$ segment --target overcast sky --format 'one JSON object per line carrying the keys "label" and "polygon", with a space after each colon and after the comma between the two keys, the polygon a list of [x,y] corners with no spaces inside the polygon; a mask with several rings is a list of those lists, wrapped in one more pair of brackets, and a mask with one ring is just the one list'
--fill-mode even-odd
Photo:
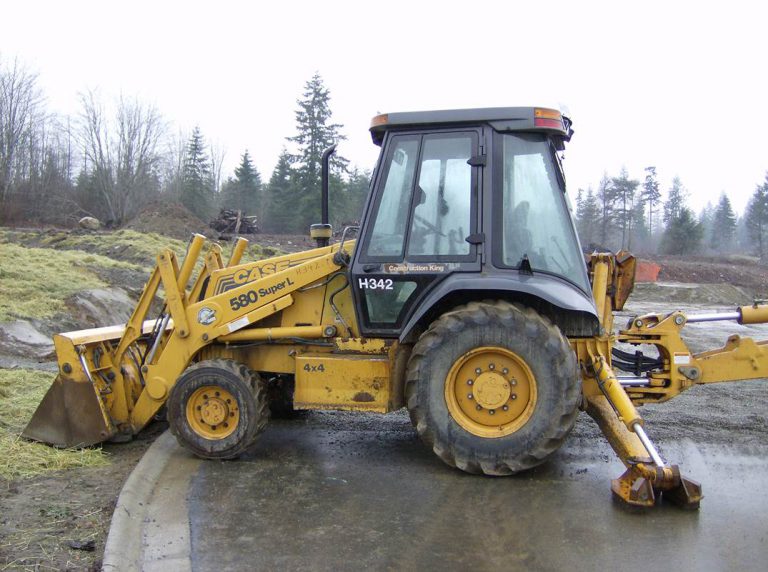
{"label": "overcast sky", "polygon": [[575,135],[565,154],[570,192],[597,185],[604,172],[615,176],[624,165],[632,177],[643,180],[645,166],[656,165],[664,192],[675,174],[681,178],[697,211],[726,190],[739,213],[768,171],[768,127],[767,98],[768,7],[760,2],[617,2],[549,2],[351,1],[218,2],[206,1],[3,1],[0,20],[0,54],[5,62],[15,57],[37,74],[51,111],[76,115],[78,91],[97,89],[108,99],[122,93],[155,104],[176,129],[187,133],[198,124],[206,138],[226,149],[225,171],[229,175],[246,147],[266,180],[288,135],[294,134],[296,101],[305,83],[317,70],[331,91],[334,120],[343,124],[348,139],[339,151],[363,169],[372,167],[378,154],[367,133],[370,118],[378,112],[494,106],[538,105],[567,107],[574,122]]}

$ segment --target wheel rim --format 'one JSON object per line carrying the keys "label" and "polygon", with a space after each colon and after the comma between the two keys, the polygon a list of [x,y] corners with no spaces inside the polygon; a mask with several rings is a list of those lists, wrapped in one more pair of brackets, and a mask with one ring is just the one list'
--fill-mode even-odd
{"label": "wheel rim", "polygon": [[194,391],[187,402],[186,413],[187,420],[191,428],[199,435],[207,439],[216,440],[224,439],[233,433],[238,426],[240,414],[237,400],[229,391],[217,386],[203,386]]}
{"label": "wheel rim", "polygon": [[498,347],[481,347],[466,353],[454,363],[445,380],[445,398],[450,415],[462,428],[475,435],[488,438],[502,437],[518,431],[531,417],[536,404],[537,395],[536,380],[531,370],[523,359],[512,351]]}

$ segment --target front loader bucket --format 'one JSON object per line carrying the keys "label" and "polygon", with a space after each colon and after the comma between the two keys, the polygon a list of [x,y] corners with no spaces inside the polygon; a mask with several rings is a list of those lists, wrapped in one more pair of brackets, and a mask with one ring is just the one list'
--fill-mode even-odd
{"label": "front loader bucket", "polygon": [[[118,340],[124,331],[122,325],[57,334],[53,338],[60,373],[53,382],[22,434],[26,438],[47,443],[59,447],[83,447],[102,442],[114,436],[116,429],[100,392],[105,390],[103,379],[96,374],[98,370],[94,363],[94,351],[104,344],[110,344]],[[101,388],[97,385],[96,380],[101,384]]]}
{"label": "front loader bucket", "polygon": [[59,447],[84,447],[101,442],[111,437],[115,433],[103,409],[102,401],[96,393],[96,389],[90,381],[78,382],[59,374],[56,378],[21,435],[26,438],[47,443]]}

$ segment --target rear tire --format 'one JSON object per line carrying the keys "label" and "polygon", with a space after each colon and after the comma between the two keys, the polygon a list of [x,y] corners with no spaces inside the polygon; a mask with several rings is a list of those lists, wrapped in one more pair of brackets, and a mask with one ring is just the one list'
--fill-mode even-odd
{"label": "rear tire", "polygon": [[170,393],[167,403],[169,427],[180,444],[200,457],[210,459],[230,459],[238,457],[254,442],[260,432],[264,429],[269,418],[269,410],[265,387],[260,377],[244,365],[231,360],[216,359],[199,362],[187,368],[177,381]]}
{"label": "rear tire", "polygon": [[509,475],[531,468],[541,463],[561,446],[575,422],[581,397],[581,383],[575,354],[558,328],[532,309],[502,301],[471,302],[445,314],[434,322],[415,344],[407,369],[405,398],[412,422],[423,441],[447,464],[470,473],[493,475]]}

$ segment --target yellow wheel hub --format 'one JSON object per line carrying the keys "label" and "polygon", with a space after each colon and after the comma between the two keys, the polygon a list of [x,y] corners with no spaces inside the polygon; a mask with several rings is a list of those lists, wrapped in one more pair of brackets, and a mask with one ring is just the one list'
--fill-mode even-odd
{"label": "yellow wheel hub", "polygon": [[512,351],[498,347],[481,347],[468,352],[456,361],[447,376],[445,383],[445,398],[450,415],[460,426],[472,434],[488,438],[504,437],[520,429],[530,418],[535,407],[537,395],[534,375],[524,360]]}
{"label": "yellow wheel hub", "polygon": [[196,389],[188,400],[186,409],[187,421],[192,429],[203,438],[216,440],[226,438],[234,432],[239,422],[239,409],[237,401],[231,393],[217,386],[206,386]]}

